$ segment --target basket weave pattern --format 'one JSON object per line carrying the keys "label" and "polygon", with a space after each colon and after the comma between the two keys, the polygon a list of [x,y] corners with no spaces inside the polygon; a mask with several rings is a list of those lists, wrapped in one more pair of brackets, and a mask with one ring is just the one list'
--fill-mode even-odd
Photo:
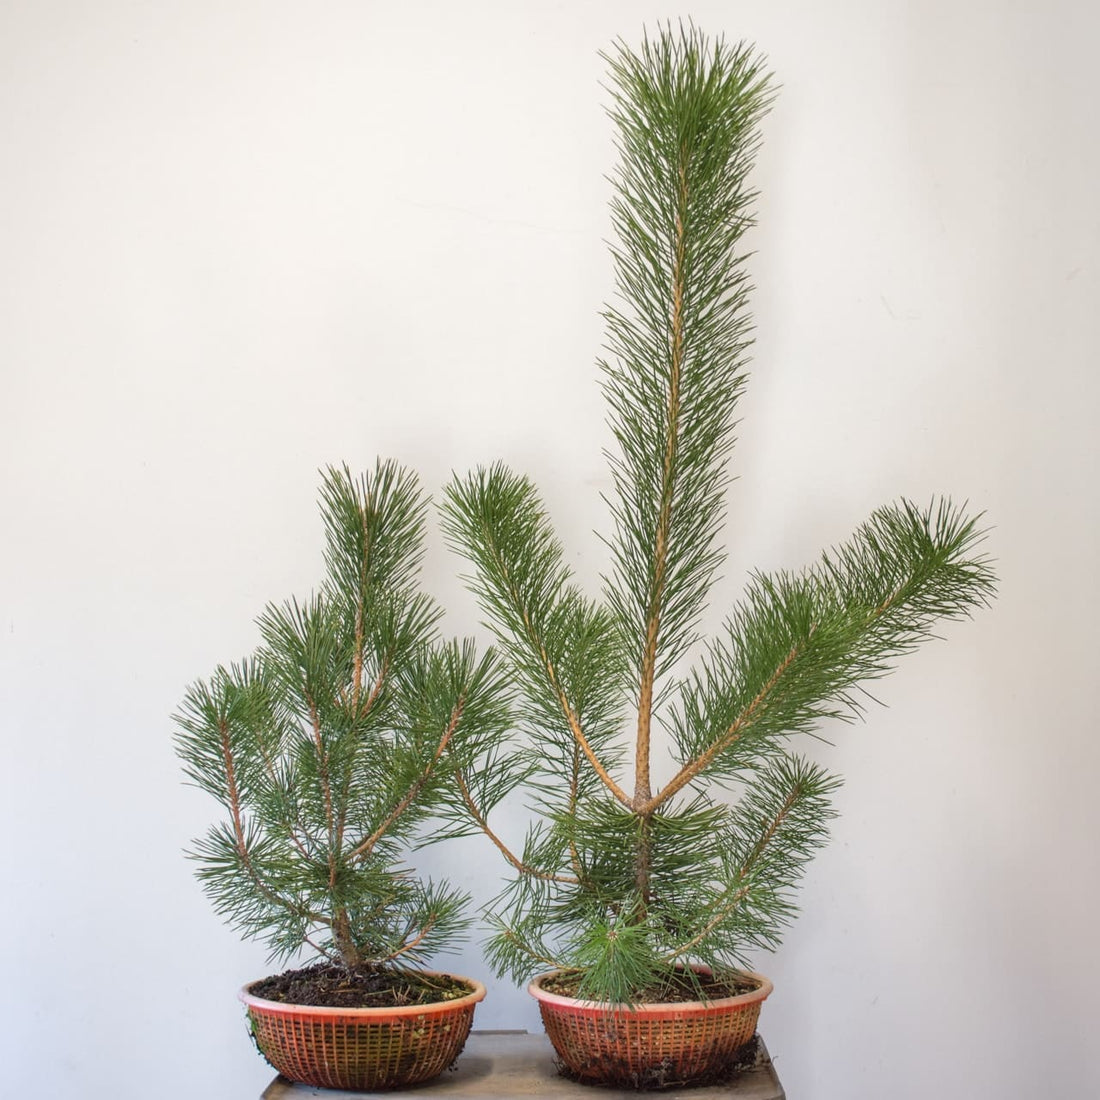
{"label": "basket weave pattern", "polygon": [[470,982],[478,991],[453,1002],[406,1008],[334,1010],[279,1004],[255,998],[243,991],[256,1044],[269,1063],[285,1077],[304,1084],[343,1090],[377,1090],[397,1088],[426,1081],[442,1072],[461,1053],[472,1024],[476,1002],[484,996],[484,988]]}
{"label": "basket weave pattern", "polygon": [[764,979],[761,988],[743,996],[713,1001],[627,1007],[572,1000],[543,994],[536,979],[531,992],[538,998],[543,1022],[550,1041],[567,1069],[581,1080],[637,1087],[683,1084],[720,1075],[755,1033],[763,999],[771,992],[771,983]]}

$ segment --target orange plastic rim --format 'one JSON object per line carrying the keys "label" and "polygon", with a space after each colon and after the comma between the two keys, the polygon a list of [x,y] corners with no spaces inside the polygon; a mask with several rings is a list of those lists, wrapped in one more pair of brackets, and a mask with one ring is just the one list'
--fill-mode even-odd
{"label": "orange plastic rim", "polygon": [[247,1008],[255,1043],[273,1068],[292,1081],[327,1088],[362,1091],[398,1088],[432,1079],[449,1066],[461,1052],[471,1028],[475,1007],[487,994],[484,984],[462,976],[429,974],[465,983],[472,991],[461,998],[418,1006],[355,1009],[285,1004],[255,997],[246,985],[237,995]]}
{"label": "orange plastic rim", "polygon": [[687,1084],[719,1076],[756,1032],[761,1005],[774,989],[769,978],[748,971],[744,974],[759,983],[757,989],[739,996],[703,1001],[630,1005],[580,1000],[551,993],[540,986],[552,973],[537,977],[528,988],[538,1002],[546,1033],[563,1063],[576,1077],[587,1081],[636,1087]]}

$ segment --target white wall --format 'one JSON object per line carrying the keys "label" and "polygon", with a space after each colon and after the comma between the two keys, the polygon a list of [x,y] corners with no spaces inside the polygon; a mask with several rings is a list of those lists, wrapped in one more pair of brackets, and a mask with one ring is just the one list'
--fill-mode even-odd
{"label": "white wall", "polygon": [[[453,469],[502,456],[538,479],[582,577],[598,574],[605,433],[593,366],[610,275],[604,249],[610,132],[601,110],[599,49],[669,11],[629,0],[449,3],[9,1],[0,7],[0,518],[0,1063],[10,1097],[256,1097],[271,1075],[247,1042],[234,989],[266,971],[263,951],[217,923],[179,852],[207,824],[213,804],[180,783],[168,721],[186,683],[252,646],[252,618],[266,600],[309,589],[321,559],[314,496],[320,464],[391,454],[416,466],[434,492]],[[754,264],[758,342],[731,499],[727,604],[748,568],[803,564],[887,498],[946,490],[988,511],[1004,589],[995,608],[905,663],[868,725],[834,730],[822,758],[847,776],[833,845],[815,864],[784,948],[759,963],[776,981],[761,1025],[792,1100],[1100,1095],[1100,1072],[1090,1050],[1100,969],[1092,916],[1099,906],[1093,627],[1097,609],[1097,251],[1096,8],[1078,1],[698,2],[688,11],[704,29],[758,42],[783,85],[756,176],[763,193]],[[436,537],[426,577],[456,633],[474,630],[475,612]],[[526,995],[495,982],[479,1025],[537,1025]],[[499,869],[484,846],[461,853],[483,897]],[[473,946],[453,965],[484,974]]]}

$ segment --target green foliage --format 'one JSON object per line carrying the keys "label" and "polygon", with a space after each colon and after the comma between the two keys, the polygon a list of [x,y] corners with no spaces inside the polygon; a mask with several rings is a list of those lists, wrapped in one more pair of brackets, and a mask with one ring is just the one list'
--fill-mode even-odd
{"label": "green foliage", "polygon": [[[611,741],[618,734],[625,669],[614,613],[585,598],[570,580],[570,573],[533,484],[498,465],[451,483],[443,513],[443,530],[454,543],[465,548],[477,570],[468,580],[490,615],[489,624],[520,690],[521,705],[519,719],[541,743],[527,778],[538,785],[551,813],[560,800],[562,772],[582,785],[581,795],[596,794],[601,786],[597,774],[573,765],[577,750],[575,731],[580,726],[592,748],[614,754]],[[543,771],[548,771],[547,783],[538,783]]]}
{"label": "green foliage", "polygon": [[905,500],[876,511],[847,544],[823,555],[819,563],[800,574],[754,575],[742,602],[727,621],[725,638],[711,643],[698,671],[683,684],[670,723],[680,763],[703,760],[705,773],[713,777],[737,774],[780,736],[813,730],[823,718],[857,718],[864,708],[860,685],[890,672],[893,658],[934,637],[932,629],[939,620],[962,617],[987,601],[994,582],[986,559],[971,555],[982,536],[975,523],[947,501],[935,502],[925,511]]}
{"label": "green foliage", "polygon": [[326,540],[324,583],[309,599],[269,605],[258,620],[263,645],[246,662],[221,669],[188,689],[178,716],[176,746],[188,778],[219,801],[226,815],[192,849],[200,880],[218,912],[245,934],[265,940],[276,957],[288,957],[307,944],[348,964],[419,961],[464,931],[466,895],[444,884],[419,881],[403,863],[403,852],[423,839],[419,829],[432,811],[455,815],[460,806],[451,776],[497,743],[507,712],[507,691],[492,653],[479,660],[470,644],[439,641],[434,630],[439,610],[416,588],[426,504],[413,476],[393,463],[379,463],[372,474],[354,479],[347,468],[327,470],[320,493]]}
{"label": "green foliage", "polygon": [[[682,967],[703,964],[719,971],[742,965],[751,950],[774,947],[794,912],[794,890],[805,864],[825,841],[836,779],[789,751],[792,736],[814,733],[824,720],[860,716],[867,683],[889,673],[898,657],[930,638],[939,622],[964,616],[990,599],[995,585],[977,520],[943,499],[922,508],[904,500],[878,510],[843,544],[800,573],[755,574],[719,637],[705,646],[694,670],[684,671],[718,566],[736,402],[743,389],[751,328],[742,236],[754,219],[748,177],[759,142],[758,124],[771,102],[770,78],[750,48],[713,42],[691,27],[664,30],[634,53],[621,43],[609,58],[620,161],[611,205],[617,301],[605,311],[608,357],[600,366],[612,437],[611,569],[598,602],[579,591],[533,483],[499,464],[454,480],[443,503],[443,530],[473,567],[468,582],[481,603],[519,697],[516,710],[520,741],[500,740],[457,775],[464,794],[451,831],[485,831],[515,871],[491,909],[490,963],[519,981],[548,966],[573,970],[590,999],[630,1002],[659,990]],[[488,822],[491,809],[518,787],[528,791],[538,815],[519,853],[509,848]],[[663,735],[672,746],[676,773],[657,791],[649,778],[654,738]],[[633,757],[633,788],[621,773]]]}
{"label": "green foliage", "polygon": [[[610,115],[618,130],[620,160],[610,212],[617,243],[611,247],[620,302],[605,311],[610,359],[600,363],[611,426],[619,451],[609,456],[614,485],[613,576],[606,591],[639,680],[644,676],[644,645],[654,610],[661,609],[659,679],[695,640],[693,629],[723,555],[716,537],[722,524],[727,477],[724,461],[733,446],[733,407],[743,388],[751,325],[745,308],[749,288],[740,241],[753,219],[747,178],[759,141],[756,125],[771,103],[770,78],[749,48],[708,43],[698,32],[682,29],[645,42],[637,55],[621,43],[608,60],[613,83]],[[664,550],[658,553],[654,534],[660,530]]]}

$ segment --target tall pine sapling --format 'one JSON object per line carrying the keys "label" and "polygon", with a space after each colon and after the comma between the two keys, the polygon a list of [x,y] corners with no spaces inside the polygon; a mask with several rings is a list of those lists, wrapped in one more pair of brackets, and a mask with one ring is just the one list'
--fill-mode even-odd
{"label": "tall pine sapling", "polygon": [[324,583],[308,599],[269,605],[258,620],[262,643],[251,657],[189,687],[177,718],[176,748],[190,779],[220,802],[225,817],[192,847],[199,877],[219,913],[246,935],[267,941],[274,957],[287,959],[305,946],[345,968],[405,967],[464,933],[466,895],[444,884],[418,880],[402,862],[426,817],[455,794],[449,776],[472,765],[482,739],[500,724],[502,688],[491,654],[478,661],[470,644],[442,643],[435,634],[439,610],[417,587],[427,504],[412,475],[393,463],[379,463],[371,474],[356,478],[345,468],[327,470],[320,493],[326,540]]}
{"label": "tall pine sapling", "polygon": [[[611,207],[617,302],[605,310],[608,357],[600,366],[612,433],[611,566],[600,600],[587,597],[575,586],[534,484],[498,463],[452,482],[443,508],[448,540],[474,565],[470,579],[522,699],[519,717],[527,737],[456,776],[469,828],[485,830],[515,872],[494,908],[491,962],[519,980],[550,966],[575,972],[581,997],[618,1003],[658,998],[677,974],[699,963],[727,975],[753,948],[774,946],[793,912],[792,890],[806,862],[824,841],[836,779],[788,750],[789,740],[831,718],[852,719],[862,713],[862,685],[891,671],[895,658],[930,638],[939,620],[961,618],[990,599],[995,584],[976,520],[943,498],[923,508],[904,500],[875,511],[850,539],[800,573],[755,574],[717,639],[706,643],[693,671],[683,669],[701,642],[697,627],[725,552],[721,540],[736,403],[743,389],[751,328],[743,235],[753,222],[750,171],[772,94],[769,76],[750,48],[711,41],[693,28],[666,29],[634,52],[621,43],[608,58],[619,161]],[[530,792],[538,815],[519,853],[492,831],[488,813],[508,792],[522,786]],[[657,737],[672,747],[675,768],[668,782],[655,786],[650,765]]]}

